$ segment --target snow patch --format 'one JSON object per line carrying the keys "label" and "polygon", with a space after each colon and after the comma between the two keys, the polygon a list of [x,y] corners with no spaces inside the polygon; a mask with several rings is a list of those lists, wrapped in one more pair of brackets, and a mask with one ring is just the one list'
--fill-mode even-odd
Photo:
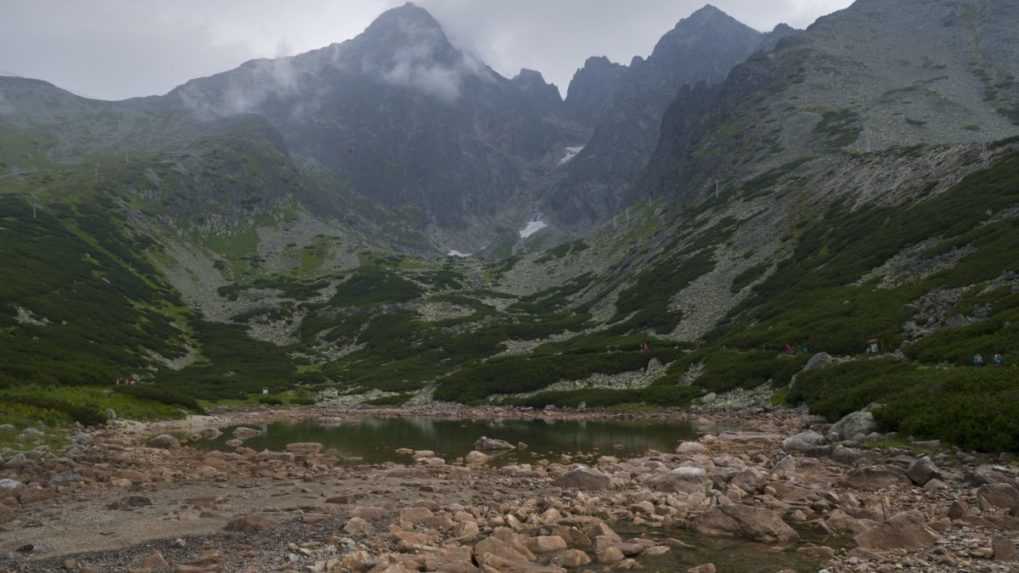
{"label": "snow patch", "polygon": [[560,160],[558,164],[560,166],[564,165],[568,163],[576,157],[586,146],[580,145],[582,146],[570,146],[565,148],[564,156]]}
{"label": "snow patch", "polygon": [[471,257],[473,255],[469,253],[464,253],[460,251],[456,250],[450,250],[447,254],[448,257],[467,258]]}
{"label": "snow patch", "polygon": [[548,227],[548,226],[543,220],[531,220],[519,233],[521,238],[526,239],[540,231]]}

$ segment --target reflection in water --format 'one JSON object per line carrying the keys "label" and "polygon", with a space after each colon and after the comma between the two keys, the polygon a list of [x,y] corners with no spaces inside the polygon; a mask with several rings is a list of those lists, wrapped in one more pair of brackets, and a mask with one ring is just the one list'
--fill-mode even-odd
{"label": "reflection in water", "polygon": [[[467,454],[482,435],[515,443],[522,442],[529,444],[526,451],[511,452],[499,458],[501,463],[526,462],[536,457],[564,454],[609,454],[617,456],[631,456],[643,454],[649,450],[670,451],[679,441],[696,437],[696,430],[685,422],[639,421],[501,420],[491,422],[467,420],[446,420],[422,417],[400,418],[360,418],[326,426],[311,422],[293,424],[279,423],[264,426],[261,435],[245,442],[245,446],[256,449],[284,450],[287,444],[297,442],[318,442],[346,457],[357,458],[369,463],[408,460],[394,453],[397,448],[434,451],[450,460]],[[203,444],[207,448],[227,449],[226,442],[234,436],[229,428],[220,439]]]}

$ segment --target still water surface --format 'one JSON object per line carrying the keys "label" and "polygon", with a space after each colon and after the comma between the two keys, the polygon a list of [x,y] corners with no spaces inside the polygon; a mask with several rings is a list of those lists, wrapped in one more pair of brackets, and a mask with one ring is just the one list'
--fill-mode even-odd
{"label": "still water surface", "polygon": [[[683,421],[633,420],[565,421],[561,420],[499,420],[495,421],[449,420],[419,417],[399,418],[359,418],[328,425],[312,422],[271,424],[259,427],[260,435],[245,441],[245,446],[258,450],[267,449],[277,451],[285,450],[287,444],[298,442],[317,442],[351,460],[366,463],[407,462],[408,458],[395,453],[396,449],[432,450],[449,461],[465,455],[473,449],[476,441],[483,436],[504,440],[513,444],[526,443],[527,449],[508,453],[499,457],[499,463],[515,463],[561,455],[610,455],[620,457],[640,456],[650,450],[672,451],[679,441],[696,437],[697,433],[693,426]],[[206,448],[229,449],[225,443],[234,437],[230,427],[220,439],[203,444]]]}

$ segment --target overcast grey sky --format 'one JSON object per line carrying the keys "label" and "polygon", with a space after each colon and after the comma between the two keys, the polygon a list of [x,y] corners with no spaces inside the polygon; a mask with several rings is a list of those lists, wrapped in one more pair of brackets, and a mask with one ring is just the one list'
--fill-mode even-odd
{"label": "overcast grey sky", "polygon": [[[113,99],[164,93],[189,79],[224,71],[252,58],[292,55],[351,38],[361,32],[383,10],[404,3],[397,0],[0,0],[0,73],[44,79],[84,96]],[[705,0],[418,0],[437,17],[457,45],[476,54],[502,74],[512,76],[522,67],[537,68],[564,91],[575,70],[590,56],[603,55],[626,64],[635,55],[646,56],[661,35],[703,4]],[[818,17],[850,5],[852,0],[713,0],[713,4],[751,26],[766,31],[783,21],[804,28]]]}

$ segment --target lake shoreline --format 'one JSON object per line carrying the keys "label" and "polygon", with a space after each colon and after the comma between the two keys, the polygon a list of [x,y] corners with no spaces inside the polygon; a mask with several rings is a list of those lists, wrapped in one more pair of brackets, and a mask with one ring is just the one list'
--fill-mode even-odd
{"label": "lake shoreline", "polygon": [[[627,413],[538,411],[509,408],[352,409],[320,408],[219,413],[175,422],[131,423],[79,433],[72,448],[60,456],[31,455],[5,462],[2,476],[18,484],[0,493],[0,570],[159,571],[166,561],[168,571],[347,571],[477,570],[497,544],[522,545],[527,560],[513,566],[522,571],[557,571],[586,558],[603,567],[686,567],[699,554],[665,532],[680,531],[769,547],[767,554],[826,565],[829,571],[882,571],[896,562],[916,571],[1009,571],[1012,564],[991,560],[1009,545],[1019,524],[1010,509],[996,506],[1017,476],[1015,470],[994,465],[994,459],[946,449],[931,453],[935,476],[921,486],[906,477],[921,457],[905,446],[871,450],[841,443],[825,451],[807,451],[798,445],[805,431],[827,432],[831,426],[800,411],[758,409],[723,412],[665,410]],[[312,419],[320,421],[409,416],[472,420],[688,420],[703,428],[742,428],[707,431],[697,440],[677,441],[670,450],[622,459],[604,452],[581,469],[562,457],[494,468],[481,457],[445,460],[433,452],[410,452],[405,463],[345,464],[315,444],[295,444],[275,452],[259,452],[240,443],[232,452],[206,451],[188,445],[188,433],[211,435],[220,428]],[[611,524],[625,524],[645,533],[629,539],[616,536]],[[808,541],[797,532],[805,528],[826,532]],[[707,555],[723,570],[725,554]],[[900,546],[886,547],[881,540],[901,538]],[[551,544],[541,552],[534,544]]]}

